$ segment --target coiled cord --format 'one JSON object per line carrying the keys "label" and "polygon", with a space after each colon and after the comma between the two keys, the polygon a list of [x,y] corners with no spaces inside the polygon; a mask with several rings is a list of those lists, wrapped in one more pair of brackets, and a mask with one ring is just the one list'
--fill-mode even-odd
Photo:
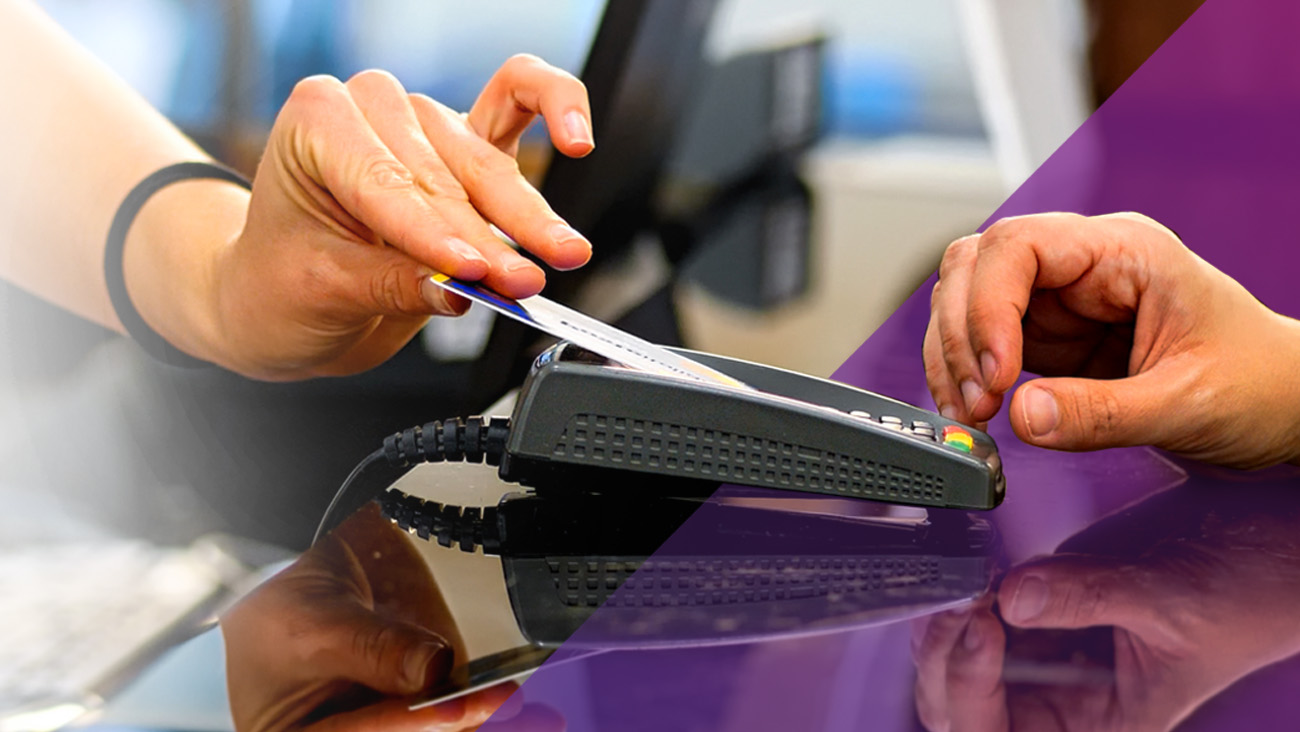
{"label": "coiled cord", "polygon": [[[382,447],[366,457],[343,482],[326,511],[313,539],[313,544],[371,500],[378,499],[383,514],[403,529],[448,547],[455,543],[464,551],[471,552],[479,545],[487,552],[495,552],[499,547],[495,508],[462,508],[419,499],[388,487],[415,465],[426,462],[459,461],[499,465],[504,454],[510,430],[510,419],[471,417],[428,423],[403,430],[384,439]],[[379,487],[361,480],[371,467],[381,463],[388,468]]]}

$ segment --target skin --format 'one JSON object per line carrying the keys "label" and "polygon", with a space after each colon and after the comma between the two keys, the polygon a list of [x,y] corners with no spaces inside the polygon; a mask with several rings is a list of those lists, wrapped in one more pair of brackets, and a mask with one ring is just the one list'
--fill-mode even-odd
{"label": "skin", "polygon": [[[360,372],[383,362],[411,338],[430,315],[459,315],[468,304],[422,283],[435,270],[520,298],[537,293],[546,282],[543,270],[504,244],[488,226],[493,224],[546,264],[561,270],[582,266],[591,256],[590,244],[553,212],[522,176],[513,157],[521,134],[540,113],[559,152],[580,157],[594,149],[586,90],[577,79],[531,56],[516,56],[503,64],[468,114],[459,115],[425,96],[410,94],[388,73],[367,70],[346,81],[317,76],[299,82],[274,124],[251,194],[230,183],[206,180],[183,181],[161,190],[141,209],[126,239],[124,272],[128,294],[147,323],[178,349],[253,378],[285,380]],[[119,331],[102,273],[104,239],[117,206],[136,183],[168,164],[209,158],[35,8],[24,0],[0,0],[0,58],[10,68],[40,68],[41,74],[6,74],[0,81],[3,98],[22,101],[22,114],[7,114],[0,127],[11,172],[0,184],[0,276],[75,313]]]}
{"label": "skin", "polygon": [[516,732],[548,732],[564,729],[564,721],[552,710],[522,703],[513,684],[503,684],[450,702],[411,712],[408,707],[445,677],[457,659],[466,658],[464,643],[428,567],[405,535],[382,517],[373,503],[351,518],[293,564],[244,598],[221,619],[232,717],[239,732],[349,732],[388,731],[453,732],[478,728]]}
{"label": "skin", "polygon": [[[913,652],[917,670],[917,714],[931,732],[1034,730],[1157,732],[1174,728],[1200,705],[1249,673],[1300,652],[1294,613],[1300,569],[1296,503],[1287,487],[1239,485],[1231,498],[1214,488],[1162,494],[1105,519],[1064,542],[1053,555],[1029,561],[1010,570],[996,591],[968,608],[923,619],[913,626]],[[1054,648],[1053,658],[1073,657],[1107,642],[1114,648],[1111,661],[1094,661],[1093,670],[1102,672],[1091,683],[1054,684],[1037,673],[1038,683],[1017,683],[1005,676],[1016,660]]]}
{"label": "skin", "polygon": [[1270,311],[1239,284],[1195,255],[1168,229],[1138,213],[1088,217],[1070,214],[1045,214],[1000,220],[981,234],[958,239],[947,249],[940,268],[923,353],[928,385],[939,411],[952,418],[981,426],[997,413],[1023,370],[1044,375],[1025,383],[1010,396],[1009,419],[1016,436],[1028,443],[1053,449],[1088,450],[1119,446],[1154,445],[1191,458],[1238,468],[1254,468],[1300,460],[1300,384],[1292,376],[1292,365],[1300,362],[1300,323]]}

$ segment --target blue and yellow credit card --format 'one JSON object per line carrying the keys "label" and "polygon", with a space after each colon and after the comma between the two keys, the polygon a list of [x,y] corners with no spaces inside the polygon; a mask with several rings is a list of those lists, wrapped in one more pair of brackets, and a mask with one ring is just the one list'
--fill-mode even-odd
{"label": "blue and yellow credit card", "polygon": [[736,388],[749,388],[745,384],[710,367],[623,331],[608,324],[538,295],[516,300],[498,294],[481,285],[457,280],[442,274],[435,274],[430,278],[436,285],[526,324],[627,367],[661,375],[671,376]]}

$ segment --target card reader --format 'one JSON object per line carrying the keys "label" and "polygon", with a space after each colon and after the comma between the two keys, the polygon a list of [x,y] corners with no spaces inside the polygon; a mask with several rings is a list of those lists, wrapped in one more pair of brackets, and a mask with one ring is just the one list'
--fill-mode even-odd
{"label": "card reader", "polygon": [[[500,466],[500,477],[542,490],[555,486],[620,485],[609,479],[615,471],[728,483],[924,506],[990,510],[1004,498],[1005,480],[995,443],[987,434],[917,407],[847,385],[750,362],[682,349],[671,349],[752,387],[743,389],[632,370],[563,341],[538,356],[518,397]],[[594,471],[600,480],[574,481],[582,470]]]}
{"label": "card reader", "polygon": [[[588,493],[662,493],[667,485],[677,495],[708,495],[721,483],[922,506],[984,510],[995,508],[1004,498],[1005,481],[996,445],[987,434],[919,408],[851,386],[746,361],[681,349],[669,349],[721,374],[719,380],[707,381],[632,369],[563,341],[539,355],[524,383],[511,418],[448,420],[409,428],[386,438],[382,447],[363,460],[341,486],[316,531],[316,541],[417,463],[462,460],[499,466],[500,479],[545,491]],[[372,464],[388,467],[378,483],[359,480]]]}

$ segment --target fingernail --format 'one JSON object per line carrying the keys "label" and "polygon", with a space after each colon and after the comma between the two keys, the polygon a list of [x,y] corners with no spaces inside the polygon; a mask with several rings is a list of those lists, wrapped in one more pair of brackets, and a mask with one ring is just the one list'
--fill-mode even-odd
{"label": "fingernail", "polygon": [[505,266],[503,271],[508,272],[516,272],[526,270],[535,270],[539,268],[536,265],[529,261],[521,258],[522,259],[516,259]]}
{"label": "fingernail", "polygon": [[481,252],[465,241],[455,237],[451,237],[445,240],[444,245],[458,256],[467,261],[478,261],[486,264],[487,260]]}
{"label": "fingernail", "polygon": [[564,118],[565,126],[570,138],[571,143],[584,145],[589,148],[595,148],[594,137],[590,126],[585,116],[578,109],[567,112]]}
{"label": "fingernail", "polygon": [[968,379],[961,382],[960,387],[966,405],[967,411],[973,413],[976,406],[984,393],[983,389],[972,379]]}
{"label": "fingernail", "polygon": [[591,246],[584,236],[574,229],[566,224],[562,223],[557,223],[552,226],[549,232],[553,241],[559,244],[571,245],[573,242],[587,247]]}
{"label": "fingernail", "polygon": [[1031,436],[1036,437],[1046,436],[1056,429],[1059,419],[1059,412],[1057,404],[1053,397],[1046,389],[1031,387],[1026,391],[1023,401],[1023,407],[1024,417]]}
{"label": "fingernail", "polygon": [[990,351],[984,351],[980,354],[979,359],[981,366],[981,374],[984,386],[987,389],[993,382],[997,375],[997,369],[998,365],[996,359]]}
{"label": "fingernail", "polygon": [[1049,598],[1049,591],[1045,582],[1040,578],[1034,575],[1026,575],[1020,582],[1012,598],[1011,606],[1007,611],[1008,620],[1019,623],[1031,621],[1038,617],[1044,610]]}
{"label": "fingernail", "polygon": [[429,678],[431,666],[441,653],[445,653],[447,649],[445,644],[430,641],[408,650],[403,660],[403,680],[410,689],[423,689],[431,682]]}
{"label": "fingernail", "polygon": [[565,249],[572,249],[582,254],[581,261],[566,263],[562,266],[553,264],[558,269],[564,270],[577,268],[587,263],[591,259],[592,250],[590,242],[580,233],[566,224],[558,223],[551,227],[550,234],[553,241]]}
{"label": "fingernail", "polygon": [[963,637],[963,647],[968,651],[974,651],[979,648],[983,640],[982,635],[978,628],[978,623],[972,621],[967,627]]}
{"label": "fingernail", "polygon": [[949,420],[956,421],[958,418],[958,412],[955,406],[950,405],[942,406],[939,411],[940,415]]}
{"label": "fingernail", "polygon": [[429,305],[440,310],[446,308],[447,303],[444,290],[434,283],[428,276],[421,280],[420,287],[420,291],[423,298]]}

